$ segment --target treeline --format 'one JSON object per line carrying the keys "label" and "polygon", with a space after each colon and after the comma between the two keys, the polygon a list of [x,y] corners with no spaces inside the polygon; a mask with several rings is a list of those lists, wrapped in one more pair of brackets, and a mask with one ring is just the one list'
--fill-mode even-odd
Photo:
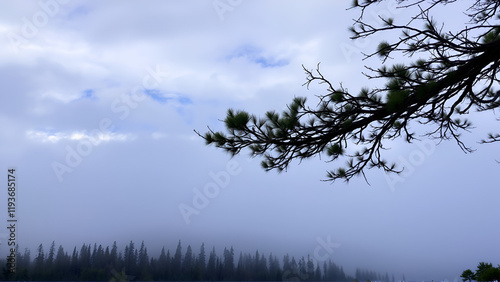
{"label": "treeline", "polygon": [[139,248],[131,241],[125,248],[123,252],[118,250],[116,242],[111,247],[106,247],[88,244],[83,244],[79,250],[75,247],[72,252],[68,254],[60,245],[57,250],[53,241],[47,253],[41,243],[37,249],[36,255],[32,258],[31,251],[26,248],[22,254],[18,248],[16,255],[16,273],[9,273],[6,264],[6,260],[2,260],[3,270],[0,276],[0,280],[34,280],[113,281],[151,280],[162,281],[305,281],[322,281],[385,280],[389,282],[388,274],[385,278],[375,272],[357,269],[355,277],[346,276],[342,267],[329,260],[321,263],[316,262],[309,256],[297,259],[288,255],[283,256],[281,263],[275,255],[265,255],[257,251],[253,254],[239,253],[237,260],[233,248],[224,248],[221,256],[216,255],[215,247],[207,254],[203,243],[196,255],[189,244],[184,252],[180,240],[173,254],[163,247],[158,258],[150,258],[143,241]]}

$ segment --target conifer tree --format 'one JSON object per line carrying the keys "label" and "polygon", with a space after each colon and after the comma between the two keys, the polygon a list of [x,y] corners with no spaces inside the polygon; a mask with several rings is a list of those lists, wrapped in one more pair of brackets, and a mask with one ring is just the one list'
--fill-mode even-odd
{"label": "conifer tree", "polygon": [[54,264],[54,272],[55,272],[57,276],[56,277],[57,280],[63,280],[67,275],[70,264],[70,260],[69,256],[65,253],[63,247],[60,245],[58,248],[55,259]]}
{"label": "conifer tree", "polygon": [[135,247],[135,245],[131,240],[130,242],[125,248],[124,255],[123,260],[124,258],[124,264],[125,272],[128,273],[132,273],[136,271],[137,261],[137,255]]}
{"label": "conifer tree", "polygon": [[216,278],[216,261],[217,257],[216,256],[215,248],[214,246],[211,252],[210,252],[206,270],[206,279],[209,280],[215,280]]}
{"label": "conifer tree", "polygon": [[200,270],[200,276],[203,277],[205,272],[206,266],[206,262],[205,247],[204,243],[202,243],[198,257],[198,260],[197,260]]}
{"label": "conifer tree", "polygon": [[[35,279],[43,279],[44,269],[44,264],[45,256],[43,246],[41,243],[37,249],[38,253],[34,261],[34,266],[33,275]],[[35,277],[39,277],[40,278],[35,278]]]}
{"label": "conifer tree", "polygon": [[230,280],[234,279],[234,250],[232,246],[229,251],[227,248],[224,248],[224,255],[223,253],[224,258],[224,262],[223,263],[224,267],[224,271],[226,278],[226,279]]}
{"label": "conifer tree", "polygon": [[117,269],[119,268],[118,261],[118,249],[116,241],[114,241],[112,247],[111,247],[109,263],[111,268],[113,269]]}
{"label": "conifer tree", "polygon": [[47,269],[48,270],[50,271],[53,266],[55,254],[55,242],[54,240],[51,244],[45,266]]}
{"label": "conifer tree", "polygon": [[179,240],[174,256],[172,262],[172,277],[177,280],[178,278],[179,280],[182,274],[181,270],[182,262],[182,250],[181,241]]}
{"label": "conifer tree", "polygon": [[188,246],[185,253],[182,265],[182,270],[184,279],[189,280],[193,280],[192,274],[194,263],[194,259],[191,246],[189,244]]}
{"label": "conifer tree", "polygon": [[138,257],[138,265],[140,273],[140,276],[141,280],[149,280],[151,279],[149,269],[149,258],[148,254],[147,249],[145,246],[144,241],[142,241]]}

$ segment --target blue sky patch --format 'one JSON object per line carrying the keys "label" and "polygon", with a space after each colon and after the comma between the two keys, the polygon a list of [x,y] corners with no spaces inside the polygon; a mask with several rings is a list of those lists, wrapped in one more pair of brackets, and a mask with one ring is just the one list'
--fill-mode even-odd
{"label": "blue sky patch", "polygon": [[280,67],[283,66],[287,65],[289,62],[286,60],[280,60],[270,59],[263,57],[259,57],[254,60],[254,62],[260,65],[264,68]]}
{"label": "blue sky patch", "polygon": [[161,104],[165,104],[170,101],[175,101],[181,104],[181,105],[185,105],[192,104],[192,100],[184,95],[178,93],[172,92],[168,93],[164,93],[157,89],[153,89],[151,90],[145,89],[144,93],[157,102]]}
{"label": "blue sky patch", "polygon": [[251,45],[245,45],[236,49],[232,55],[228,56],[229,61],[234,58],[244,58],[251,62],[259,65],[264,68],[268,68],[279,67],[283,66],[288,65],[289,61],[285,59],[279,59],[275,57],[267,55],[267,56],[263,55],[263,51],[261,49]]}
{"label": "blue sky patch", "polygon": [[155,89],[150,90],[146,89],[145,92],[145,94],[152,98],[154,100],[162,104],[166,104],[166,103],[170,98],[163,96],[161,92],[159,90]]}
{"label": "blue sky patch", "polygon": [[95,91],[92,89],[87,89],[83,91],[82,99],[85,98],[91,99],[95,98]]}
{"label": "blue sky patch", "polygon": [[89,14],[90,12],[89,8],[85,6],[81,5],[76,7],[68,13],[67,17],[69,18],[67,19],[73,19],[81,16],[85,16]]}
{"label": "blue sky patch", "polygon": [[183,105],[186,105],[194,103],[192,101],[192,100],[187,97],[183,96],[179,96],[177,99],[177,101]]}
{"label": "blue sky patch", "polygon": [[81,96],[73,101],[90,100],[97,100],[97,95],[96,97],[95,93],[96,95],[95,90],[91,89],[86,89],[81,92]]}

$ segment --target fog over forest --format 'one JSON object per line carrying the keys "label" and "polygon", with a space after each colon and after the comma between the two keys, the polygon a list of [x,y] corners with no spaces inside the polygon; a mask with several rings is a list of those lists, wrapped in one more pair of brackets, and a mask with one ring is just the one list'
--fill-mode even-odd
{"label": "fog over forest", "polygon": [[71,253],[64,250],[62,246],[57,247],[54,241],[47,251],[41,243],[34,253],[26,247],[23,252],[16,250],[16,273],[9,273],[4,266],[0,279],[7,280],[107,280],[170,281],[174,280],[193,281],[325,281],[374,280],[394,282],[394,275],[390,279],[388,272],[384,275],[371,270],[357,268],[355,273],[351,275],[344,272],[343,267],[330,260],[318,261],[319,257],[309,255],[296,258],[287,254],[280,260],[276,255],[260,253],[258,250],[251,254],[240,252],[236,253],[233,247],[225,248],[219,255],[214,246],[210,251],[205,249],[205,243],[201,244],[198,253],[189,244],[184,251],[180,240],[174,250],[162,248],[159,257],[149,257],[147,246],[142,242],[138,248],[131,240],[123,250],[119,249],[115,241],[112,246],[84,244],[79,249],[75,247]]}
{"label": "fog over forest", "polygon": [[[454,140],[439,141],[419,136],[412,144],[402,138],[385,142],[384,158],[406,168],[399,176],[375,168],[349,181],[324,182],[327,172],[344,163],[327,162],[326,155],[292,163],[285,172],[265,171],[261,166],[262,158],[251,158],[249,150],[233,157],[210,145],[193,131],[225,130],[224,119],[229,108],[264,116],[267,111],[283,112],[295,97],[307,97],[307,106],[316,107],[319,95],[327,94],[326,84],[303,86],[306,76],[303,67],[313,70],[318,65],[334,87],[344,87],[357,94],[364,87],[383,87],[385,82],[366,78],[367,66],[393,65],[409,58],[392,57],[385,61],[376,55],[365,60],[363,54],[375,52],[379,43],[401,35],[381,34],[353,41],[349,29],[360,14],[360,9],[349,9],[353,1],[223,0],[82,1],[78,0],[0,1],[0,72],[2,92],[0,99],[0,195],[0,258],[4,266],[10,253],[17,253],[19,275],[44,279],[52,275],[76,280],[83,277],[99,280],[122,279],[190,279],[295,280],[329,280],[333,277],[349,280],[416,281],[461,281],[462,270],[475,269],[479,262],[500,263],[500,242],[498,173],[500,156],[497,144],[478,144],[499,126],[494,112],[478,113],[472,108],[467,116],[476,128],[461,135],[461,140],[476,151],[465,154]],[[430,14],[446,30],[461,30],[468,22],[464,13],[469,1],[454,1],[446,6],[438,5]],[[396,24],[406,25],[418,8],[395,9],[395,1],[384,0],[365,11],[366,21],[380,24],[380,16],[392,17]],[[409,128],[419,133],[436,128],[415,122]],[[211,269],[211,274],[202,271],[199,255],[204,242],[206,270]],[[213,246],[215,250],[214,264],[208,265]],[[40,243],[45,256],[37,262]],[[159,265],[171,265],[170,273],[166,273]],[[293,271],[292,257],[298,267],[306,271]],[[183,246],[176,258],[179,239]],[[20,249],[11,251],[13,240]],[[24,248],[30,251],[29,261]]]}

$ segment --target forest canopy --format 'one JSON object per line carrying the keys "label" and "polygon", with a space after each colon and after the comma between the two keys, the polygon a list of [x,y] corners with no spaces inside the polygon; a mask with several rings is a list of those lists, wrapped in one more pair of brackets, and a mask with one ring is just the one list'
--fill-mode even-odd
{"label": "forest canopy", "polygon": [[[213,246],[211,250],[206,250],[203,243],[196,251],[189,245],[184,249],[180,240],[173,251],[162,248],[158,257],[150,257],[143,241],[139,248],[131,240],[122,251],[118,249],[116,242],[110,247],[94,244],[83,244],[78,250],[75,246],[71,253],[66,252],[62,246],[56,247],[54,241],[47,252],[41,243],[33,257],[31,251],[25,248],[24,253],[17,251],[15,273],[8,273],[9,267],[4,266],[0,276],[0,280],[65,281],[146,281],[151,280],[160,281],[330,281],[377,280],[387,282],[394,282],[394,276],[390,279],[388,274],[382,275],[374,271],[357,268],[354,277],[345,274],[342,266],[337,265],[331,259],[318,261],[309,255],[296,258],[287,254],[280,260],[276,255],[270,254],[266,255],[257,251],[251,254],[241,252],[237,255],[232,247],[223,249],[222,254],[218,254]],[[5,266],[5,261],[0,261]]]}

